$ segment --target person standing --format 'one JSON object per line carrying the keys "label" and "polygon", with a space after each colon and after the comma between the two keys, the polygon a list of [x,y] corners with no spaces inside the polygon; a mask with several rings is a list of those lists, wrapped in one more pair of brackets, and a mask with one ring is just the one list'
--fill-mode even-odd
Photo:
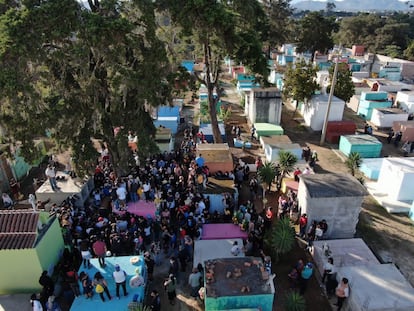
{"label": "person standing", "polygon": [[153,275],[155,262],[152,258],[150,253],[149,252],[145,252],[144,255],[144,260],[146,265],[148,276],[148,280],[151,281],[153,280]]}
{"label": "person standing", "polygon": [[161,303],[158,291],[154,290],[153,290],[150,295],[151,295],[151,299],[150,310],[155,311],[160,311],[161,309]]}
{"label": "person standing", "polygon": [[306,233],[306,229],[308,221],[307,214],[305,213],[300,217],[299,221],[299,225],[300,229],[299,236],[302,238],[304,238]]}
{"label": "person standing", "polygon": [[188,282],[188,283],[191,288],[191,296],[196,299],[198,296],[198,292],[200,283],[200,279],[201,275],[198,269],[197,268],[193,268],[192,272],[189,277]]}
{"label": "person standing", "polygon": [[173,255],[170,259],[170,261],[169,274],[173,274],[174,276],[174,277],[178,278],[179,269],[179,265],[175,257]]}
{"label": "person standing", "polygon": [[127,275],[125,271],[121,269],[119,265],[117,263],[115,266],[115,270],[113,273],[113,277],[116,284],[116,295],[119,300],[120,298],[120,293],[119,293],[121,285],[123,290],[124,296],[127,296],[128,294],[126,290],[126,279]]}
{"label": "person standing", "polygon": [[254,140],[255,139],[256,129],[254,125],[253,125],[251,129],[251,140]]}
{"label": "person standing", "polygon": [[313,273],[313,264],[309,262],[309,263],[306,264],[301,273],[300,278],[300,291],[299,291],[301,295],[304,295],[305,292],[307,287],[308,282],[311,277]]}
{"label": "person standing", "polygon": [[39,279],[39,283],[43,288],[41,295],[41,298],[44,303],[46,303],[46,302],[49,297],[50,296],[54,294],[54,291],[55,285],[53,281],[49,275],[48,275],[47,271],[43,271]]}
{"label": "person standing", "polygon": [[175,304],[176,292],[176,285],[177,281],[173,274],[170,274],[167,280],[165,280],[164,285],[164,287],[167,293],[168,299],[171,305],[173,305]]}
{"label": "person standing", "polygon": [[112,298],[110,294],[108,289],[108,285],[106,281],[100,272],[98,270],[94,276],[93,285],[95,288],[96,293],[98,293],[99,294],[102,301],[105,302],[104,293],[105,292],[109,300],[113,299]]}
{"label": "person standing", "polygon": [[342,278],[341,282],[340,283],[336,289],[337,303],[335,304],[338,308],[337,311],[341,310],[343,303],[345,300],[349,295],[349,286],[348,284],[349,282],[347,278]]}
{"label": "person standing", "polygon": [[106,264],[105,263],[105,258],[107,250],[106,244],[102,239],[100,236],[93,244],[92,246],[95,254],[98,258],[99,263],[101,268],[105,268]]}
{"label": "person standing", "polygon": [[57,186],[56,176],[56,173],[55,168],[53,165],[49,164],[46,169],[45,172],[45,174],[49,181],[52,189],[54,191],[61,189]]}
{"label": "person standing", "polygon": [[82,257],[83,267],[86,268],[90,269],[91,267],[90,259],[92,258],[91,251],[90,253],[89,241],[86,239],[85,239],[81,242],[80,247],[81,255]]}

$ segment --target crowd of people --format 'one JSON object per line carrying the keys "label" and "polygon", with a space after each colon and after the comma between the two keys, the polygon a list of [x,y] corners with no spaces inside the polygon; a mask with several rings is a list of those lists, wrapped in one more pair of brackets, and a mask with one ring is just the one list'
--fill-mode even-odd
{"label": "crowd of people", "polygon": [[[201,239],[203,225],[207,223],[220,222],[236,222],[249,234],[242,247],[247,255],[258,254],[263,247],[263,237],[266,227],[270,227],[272,215],[264,211],[259,214],[251,200],[238,205],[231,193],[224,193],[222,202],[225,211],[211,213],[209,197],[203,194],[203,190],[208,184],[209,173],[202,155],[195,153],[197,135],[185,130],[181,148],[174,152],[165,152],[142,160],[136,159],[136,164],[126,176],[118,176],[113,167],[108,149],[104,145],[102,154],[97,163],[94,175],[94,189],[91,200],[82,208],[77,208],[71,204],[53,207],[51,213],[57,213],[62,227],[66,246],[65,253],[58,268],[64,288],[74,296],[84,295],[88,299],[96,292],[103,301],[111,300],[113,295],[101,275],[89,275],[90,258],[98,258],[101,267],[106,268],[105,256],[144,255],[149,282],[153,279],[154,268],[165,258],[169,258],[170,264],[169,274],[164,283],[170,303],[174,304],[176,281],[182,278],[187,269],[188,263],[192,261],[194,240]],[[256,187],[250,178],[257,183],[257,177],[250,175],[246,165],[238,164],[233,172],[225,172],[221,174],[234,181],[239,188],[244,183],[252,185],[253,192]],[[128,211],[128,204],[139,200],[152,201],[156,207],[155,217],[149,216],[138,216]],[[197,281],[193,277],[188,280],[192,297],[200,299],[199,291],[204,283],[199,277]],[[159,310],[159,292],[154,290],[148,304],[155,310]],[[44,288],[39,298],[44,307],[54,292]],[[122,272],[116,279],[116,296],[120,298],[119,287],[123,288]],[[195,272],[203,276],[201,263]],[[81,266],[81,272],[77,275],[77,268]],[[52,182],[52,187],[58,187]],[[124,289],[123,295],[128,295]]]}

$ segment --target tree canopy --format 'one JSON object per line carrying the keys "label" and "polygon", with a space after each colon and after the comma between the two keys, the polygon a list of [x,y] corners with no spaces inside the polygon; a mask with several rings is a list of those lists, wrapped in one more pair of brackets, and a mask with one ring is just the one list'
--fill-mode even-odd
{"label": "tree canopy", "polygon": [[374,53],[379,53],[394,57],[404,57],[403,51],[409,46],[410,38],[414,39],[414,17],[407,14],[394,14],[386,17],[375,14],[362,13],[356,16],[348,17],[341,19],[339,30],[335,35],[335,41],[347,47],[354,45],[364,45],[368,51]]}
{"label": "tree canopy", "polygon": [[297,52],[310,52],[312,55],[312,60],[316,50],[324,54],[329,49],[333,47],[333,33],[339,28],[335,21],[334,17],[326,17],[320,12],[311,12],[298,21],[296,29],[296,36],[295,40],[297,45]]}
{"label": "tree canopy", "polygon": [[291,99],[296,101],[297,103],[302,102],[306,103],[316,91],[320,88],[316,81],[316,77],[317,69],[312,63],[307,63],[305,60],[301,59],[292,66],[289,66],[285,73],[284,78],[283,91],[283,95],[285,99]]}
{"label": "tree canopy", "polygon": [[267,42],[269,50],[272,48],[280,46],[287,42],[291,39],[293,27],[292,26],[293,21],[291,18],[293,13],[293,9],[290,5],[291,0],[265,0],[262,1],[268,20],[268,24]]}
{"label": "tree canopy", "polygon": [[159,8],[170,15],[173,23],[182,29],[181,35],[191,37],[191,41],[198,46],[193,52],[201,51],[201,55],[204,61],[205,69],[203,73],[195,73],[198,81],[206,86],[208,94],[209,112],[215,142],[221,142],[221,137],[218,126],[216,103],[219,99],[213,96],[215,90],[219,96],[219,78],[221,74],[222,61],[226,55],[245,65],[253,72],[258,74],[258,78],[263,81],[267,80],[268,71],[266,59],[262,52],[262,42],[266,39],[267,25],[267,19],[262,5],[255,0],[218,1],[200,0],[177,0],[173,1],[165,0],[157,0],[156,2]]}
{"label": "tree canopy", "polygon": [[[348,102],[355,93],[355,86],[352,80],[352,74],[348,67],[346,63],[338,63],[338,68],[334,93],[335,96],[347,102]],[[334,66],[332,66],[329,71],[332,78],[334,71]],[[331,85],[331,83],[326,90],[329,92]]]}
{"label": "tree canopy", "polygon": [[128,159],[126,131],[130,130],[138,133],[140,154],[147,154],[157,149],[151,138],[155,131],[148,107],[164,104],[170,100],[172,82],[177,76],[167,61],[164,43],[156,37],[155,5],[149,0],[126,1],[107,0],[87,2],[91,8],[87,9],[74,0],[58,0],[28,1],[1,5],[0,28],[0,88],[2,95],[0,113],[10,143],[21,142],[24,155],[29,159],[33,149],[33,137],[45,136],[46,131],[61,145],[71,148],[78,169],[85,171],[91,168],[96,152],[90,141],[92,136],[106,142],[118,168],[126,172]]}

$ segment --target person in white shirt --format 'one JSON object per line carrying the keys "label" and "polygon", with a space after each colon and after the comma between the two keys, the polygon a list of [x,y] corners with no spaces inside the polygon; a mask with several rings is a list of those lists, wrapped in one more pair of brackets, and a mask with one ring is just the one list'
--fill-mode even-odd
{"label": "person in white shirt", "polygon": [[126,204],[126,198],[127,192],[125,187],[121,185],[119,185],[116,191],[119,202],[120,209],[123,210],[125,208]]}
{"label": "person in white shirt", "polygon": [[45,174],[46,176],[49,180],[52,190],[55,191],[59,189],[61,189],[57,186],[56,175],[55,168],[50,164],[49,164],[45,171]]}
{"label": "person in white shirt", "polygon": [[145,196],[145,200],[148,202],[150,199],[150,193],[151,187],[148,181],[146,181],[143,185],[143,191]]}
{"label": "person in white shirt", "polygon": [[121,285],[122,287],[124,295],[125,296],[129,295],[128,294],[126,290],[126,279],[127,275],[125,271],[121,269],[119,265],[117,263],[115,266],[115,270],[113,273],[113,277],[116,284],[116,295],[118,299],[120,299],[120,295],[119,291]]}

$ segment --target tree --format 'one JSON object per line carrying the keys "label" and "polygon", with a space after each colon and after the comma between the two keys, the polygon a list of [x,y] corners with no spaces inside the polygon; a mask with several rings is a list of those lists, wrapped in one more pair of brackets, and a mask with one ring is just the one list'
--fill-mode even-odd
{"label": "tree", "polygon": [[[338,69],[335,86],[334,93],[335,96],[347,102],[349,101],[351,97],[355,94],[355,86],[352,80],[352,74],[348,67],[346,63],[338,63]],[[331,77],[333,77],[334,69],[333,65],[329,70]],[[327,92],[331,91],[330,90],[331,86],[330,84],[327,88]]]}
{"label": "tree", "polygon": [[176,77],[167,60],[164,44],[156,37],[155,8],[151,1],[142,0],[129,2],[110,0],[88,0],[89,9],[84,8],[75,0],[20,1],[17,7],[8,6],[0,18],[2,33],[0,40],[0,87],[3,96],[0,114],[11,142],[22,141],[26,157],[30,157],[30,151],[34,137],[44,136],[46,129],[58,144],[71,149],[78,170],[85,172],[91,168],[96,160],[96,152],[91,145],[91,137],[98,138],[107,143],[116,169],[121,174],[128,170],[129,153],[126,134],[128,130],[137,131],[139,138],[139,152],[143,155],[158,151],[152,137],[155,131],[148,107],[167,103],[171,97],[171,83]]}
{"label": "tree", "polygon": [[280,180],[278,183],[278,187],[280,191],[280,189],[282,180],[290,173],[294,171],[294,167],[297,163],[298,159],[294,154],[288,151],[280,150],[282,151],[279,151],[278,159],[278,163],[280,174]]}
{"label": "tree", "polygon": [[268,57],[270,57],[270,53],[272,48],[280,46],[287,42],[290,38],[292,34],[292,22],[291,17],[293,13],[293,9],[290,5],[291,0],[264,0],[262,2],[269,22],[267,38],[268,52]]}
{"label": "tree", "polygon": [[271,189],[272,182],[273,182],[276,176],[276,169],[275,165],[271,162],[265,162],[264,165],[259,168],[258,172],[258,176],[260,180],[262,183],[266,183],[268,186],[268,191],[272,190]]}
{"label": "tree", "polygon": [[355,174],[357,170],[360,166],[362,161],[360,154],[357,152],[351,152],[345,162],[345,164],[349,170],[352,176],[355,176]]}
{"label": "tree", "polygon": [[327,16],[331,16],[333,13],[333,12],[336,8],[336,6],[334,2],[332,2],[328,1],[326,4],[326,14]]}
{"label": "tree", "polygon": [[289,66],[284,75],[283,91],[283,96],[285,99],[291,99],[296,101],[295,112],[298,106],[298,103],[302,102],[306,104],[308,101],[319,87],[316,81],[317,68],[310,63],[306,63],[305,60],[301,59],[294,66]]}
{"label": "tree", "polygon": [[259,2],[254,0],[219,1],[199,0],[177,0],[173,1],[167,0],[154,1],[162,11],[168,12],[173,22],[182,28],[182,34],[191,37],[193,43],[199,46],[203,56],[205,69],[203,73],[195,73],[198,81],[206,86],[208,95],[209,112],[212,126],[214,141],[217,143],[221,142],[221,136],[218,126],[216,103],[219,99],[213,96],[215,89],[218,96],[220,92],[219,80],[223,58],[227,55],[247,66],[253,73],[257,73],[259,80],[266,81],[268,73],[267,62],[262,52],[262,43],[265,38],[267,27],[267,20],[263,8]]}
{"label": "tree", "polygon": [[310,58],[313,60],[316,51],[324,53],[333,46],[333,41],[332,34],[339,28],[335,21],[334,17],[327,17],[323,16],[321,12],[311,12],[297,22],[296,35],[297,52],[310,52],[312,57]]}
{"label": "tree", "polygon": [[288,217],[283,217],[277,221],[268,234],[265,241],[267,248],[271,249],[273,254],[274,259],[277,260],[283,255],[287,253],[293,249],[295,242],[295,231]]}
{"label": "tree", "polygon": [[408,49],[405,49],[403,53],[405,58],[410,61],[414,61],[414,40],[412,40],[409,44],[407,48]]}

